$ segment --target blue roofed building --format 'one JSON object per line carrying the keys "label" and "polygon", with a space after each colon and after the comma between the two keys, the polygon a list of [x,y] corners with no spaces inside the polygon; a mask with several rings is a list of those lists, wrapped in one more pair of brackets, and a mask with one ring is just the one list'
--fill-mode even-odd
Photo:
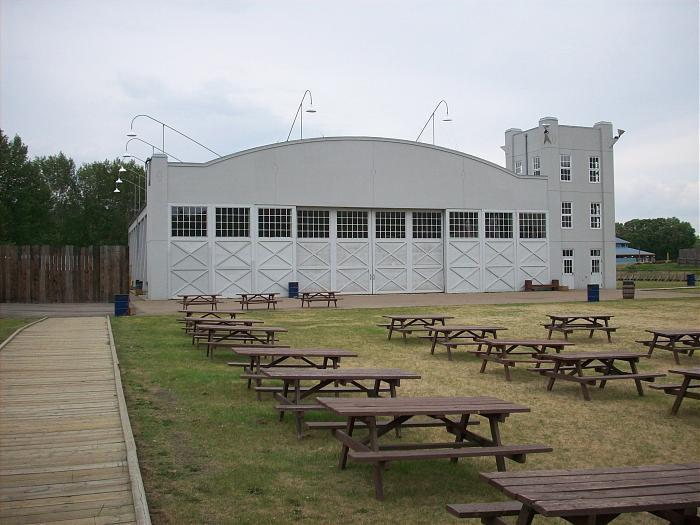
{"label": "blue roofed building", "polygon": [[631,247],[629,242],[616,236],[615,240],[616,244],[616,264],[649,263],[655,262],[655,254],[653,253],[636,248]]}

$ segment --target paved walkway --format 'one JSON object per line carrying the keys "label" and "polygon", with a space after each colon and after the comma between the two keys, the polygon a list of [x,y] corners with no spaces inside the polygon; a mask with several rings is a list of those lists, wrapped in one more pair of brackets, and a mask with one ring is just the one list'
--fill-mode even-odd
{"label": "paved walkway", "polygon": [[[432,306],[437,307],[476,304],[519,304],[542,303],[587,302],[587,290],[566,291],[475,293],[436,293],[361,295],[342,295],[343,299],[338,302],[338,308],[397,308],[417,306]],[[178,300],[148,300],[140,296],[132,295],[130,305],[133,313],[140,315],[163,315],[176,313],[182,306]],[[678,290],[658,290],[650,291],[636,290],[637,299],[652,299],[700,297],[696,294],[690,295],[686,289]],[[622,300],[622,290],[600,289],[600,301]],[[300,303],[298,299],[281,298],[277,306],[278,309],[300,309]],[[218,308],[240,309],[240,304],[233,299],[224,299]],[[319,303],[315,308],[326,308],[326,303]],[[264,307],[258,305],[251,308],[257,310]]]}
{"label": "paved walkway", "polygon": [[56,523],[78,525],[149,523],[131,431],[122,396],[111,336],[106,318],[47,319],[25,329],[0,349],[0,524]]}

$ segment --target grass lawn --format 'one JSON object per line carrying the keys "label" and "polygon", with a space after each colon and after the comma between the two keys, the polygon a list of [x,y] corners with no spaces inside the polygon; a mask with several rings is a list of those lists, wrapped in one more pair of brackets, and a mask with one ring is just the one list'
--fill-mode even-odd
{"label": "grass lawn", "polygon": [[15,331],[19,328],[31,322],[36,319],[7,318],[0,318],[0,343],[4,341],[8,337]]}
{"label": "grass lawn", "polygon": [[[326,432],[316,432],[297,442],[292,417],[279,424],[271,397],[259,402],[238,376],[241,370],[224,365],[231,358],[221,349],[213,363],[191,345],[173,316],[116,318],[113,323],[129,411],[154,524],[173,523],[389,523],[416,524],[457,523],[443,510],[446,503],[502,500],[502,495],[478,480],[478,471],[495,471],[494,458],[465,459],[456,464],[443,460],[393,463],[385,475],[385,502],[373,499],[372,466],[351,463],[345,472],[336,468],[340,445]],[[421,373],[423,380],[403,381],[398,395],[491,395],[530,406],[532,413],[511,415],[502,426],[504,443],[541,443],[553,446],[554,453],[531,455],[524,466],[507,460],[508,469],[574,468],[696,461],[700,458],[700,404],[688,399],[677,418],[669,415],[672,398],[654,390],[639,398],[632,382],[610,382],[604,390],[592,389],[592,402],[582,401],[577,384],[559,381],[552,392],[545,391],[545,380],[519,366],[513,372],[513,382],[507,383],[500,368],[492,368],[479,375],[479,360],[459,350],[449,363],[443,350],[431,356],[426,342],[415,338],[387,341],[385,330],[375,326],[383,313],[427,311],[455,315],[455,322],[500,324],[509,327],[509,337],[542,337],[547,334],[541,326],[547,312],[600,311],[614,313],[613,325],[620,327],[610,346],[600,334],[591,340],[581,333],[572,336],[577,351],[619,349],[643,351],[634,341],[644,337],[644,328],[697,326],[699,301],[694,296],[686,299],[605,302],[598,304],[476,305],[434,308],[336,310],[320,309],[270,312],[251,309],[250,317],[263,319],[267,324],[290,328],[281,341],[299,347],[335,347],[356,350],[360,357],[344,361],[343,366],[396,367]],[[660,352],[639,364],[642,371],[665,371],[674,365],[671,353]],[[402,441],[445,439],[445,433],[434,429],[410,429],[403,432]],[[631,516],[619,523],[651,524],[660,522],[650,516]],[[330,419],[330,415],[311,413],[309,419]],[[698,367],[700,355],[683,361]]]}

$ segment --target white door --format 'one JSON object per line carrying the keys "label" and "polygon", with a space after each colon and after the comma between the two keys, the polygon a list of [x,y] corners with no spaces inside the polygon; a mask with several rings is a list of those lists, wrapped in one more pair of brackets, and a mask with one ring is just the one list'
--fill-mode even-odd
{"label": "white door", "polygon": [[297,278],[300,291],[328,291],[332,290],[331,277],[331,251],[330,228],[330,214],[329,210],[307,209],[297,209],[297,240],[296,244]]}
{"label": "white door", "polygon": [[526,280],[532,280],[534,284],[546,284],[550,283],[549,260],[549,245],[547,235],[547,215],[543,212],[526,212],[518,212],[518,222],[516,230],[518,234],[517,255],[517,267],[516,288],[523,289]]}
{"label": "white door", "polygon": [[210,252],[208,224],[208,206],[169,205],[170,239],[168,247],[168,277],[169,295],[173,298],[180,294],[202,294],[211,293],[210,272]]}
{"label": "white door", "polygon": [[372,294],[371,272],[370,215],[368,211],[346,210],[339,210],[335,213],[336,217],[335,265],[335,285],[336,291],[347,293]]}
{"label": "white door", "polygon": [[260,207],[256,209],[257,242],[255,246],[255,271],[254,292],[259,293],[271,293],[276,292],[286,295],[288,288],[288,282],[294,280],[294,242],[292,234],[293,209],[285,207]]}
{"label": "white door", "polygon": [[573,249],[563,249],[562,252],[562,280],[561,284],[571,290],[575,289],[574,266],[574,253]]}
{"label": "white door", "polygon": [[213,269],[214,292],[225,297],[233,297],[241,293],[249,293],[253,291],[253,245],[251,237],[250,216],[250,207],[225,207],[215,206],[214,211],[214,216]]}
{"label": "white door", "polygon": [[603,281],[602,269],[601,260],[601,250],[597,249],[592,249],[594,250],[590,250],[590,276],[589,283],[592,284],[602,285]]}
{"label": "white door", "polygon": [[409,267],[409,245],[406,233],[406,212],[400,211],[374,211],[374,240],[372,248],[372,257],[374,266],[373,279],[373,293],[399,293],[409,291],[408,271]]}
{"label": "white door", "polygon": [[484,291],[488,292],[501,291],[515,291],[515,279],[516,257],[515,243],[513,237],[513,212],[485,212],[484,217],[485,238],[484,245]]}
{"label": "white door", "polygon": [[448,210],[446,234],[448,236],[446,254],[447,259],[446,278],[447,291],[452,293],[469,292],[482,292],[481,272],[482,262],[482,243],[480,239],[479,224],[479,212],[474,210]]}
{"label": "white door", "polygon": [[444,254],[442,212],[436,211],[413,211],[411,215],[411,256],[409,260],[410,268],[410,290],[414,292],[444,292]]}

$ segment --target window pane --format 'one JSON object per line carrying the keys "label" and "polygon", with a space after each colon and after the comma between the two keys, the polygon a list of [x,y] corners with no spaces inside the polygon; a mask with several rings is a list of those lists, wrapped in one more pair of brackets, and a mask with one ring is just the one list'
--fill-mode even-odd
{"label": "window pane", "polygon": [[287,238],[291,237],[291,210],[284,208],[260,208],[258,211],[258,233],[259,237],[272,238]]}
{"label": "window pane", "polygon": [[250,212],[249,208],[222,208],[216,207],[216,237],[249,237],[250,224]]}
{"label": "window pane", "polygon": [[329,238],[330,223],[329,216],[329,211],[325,210],[297,210],[297,236],[300,238]]}
{"label": "window pane", "polygon": [[364,211],[337,211],[337,238],[368,238],[368,212]]}
{"label": "window pane", "polygon": [[485,238],[513,238],[513,214],[504,212],[485,212]]}
{"label": "window pane", "polygon": [[173,206],[171,209],[171,235],[174,237],[207,237],[207,208],[203,206]]}
{"label": "window pane", "polygon": [[468,211],[456,211],[454,212],[450,212],[449,218],[450,238],[478,238],[479,226],[478,212]]}
{"label": "window pane", "polygon": [[519,214],[519,231],[521,239],[546,238],[546,213],[535,213],[525,212]]}
{"label": "window pane", "polygon": [[405,238],[405,212],[385,211],[387,212],[376,212],[376,238],[402,239]]}
{"label": "window pane", "polygon": [[442,236],[442,216],[441,212],[413,212],[413,217],[412,221],[413,229],[413,238],[419,238],[440,239]]}

